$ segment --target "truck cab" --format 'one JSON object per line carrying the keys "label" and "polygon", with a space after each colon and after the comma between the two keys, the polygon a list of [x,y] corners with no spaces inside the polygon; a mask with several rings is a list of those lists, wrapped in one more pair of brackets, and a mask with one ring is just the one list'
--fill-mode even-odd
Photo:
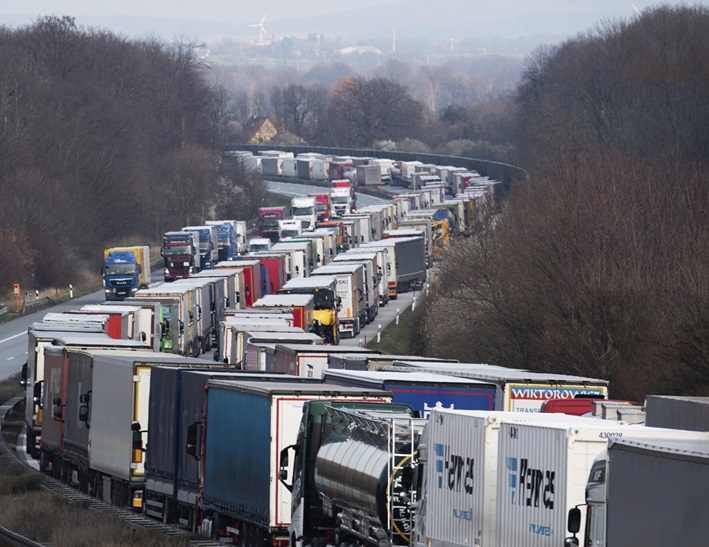
{"label": "truck cab", "polygon": [[313,193],[308,195],[316,200],[316,207],[317,221],[320,222],[327,221],[330,219],[331,209],[332,208],[329,193]]}
{"label": "truck cab", "polygon": [[295,220],[300,220],[302,225],[303,230],[313,230],[317,221],[316,208],[316,200],[312,197],[293,197],[291,201],[291,217]]}
{"label": "truck cab", "polygon": [[302,221],[291,219],[277,221],[279,222],[279,229],[280,239],[291,237],[299,237],[302,233]]}
{"label": "truck cab", "polygon": [[200,256],[197,236],[194,232],[176,231],[166,232],[163,236],[163,244],[161,250],[161,254],[164,259],[164,273],[165,281],[173,281],[177,279],[189,277],[190,274],[195,272],[200,271]]}
{"label": "truck cab", "polygon": [[123,250],[107,249],[104,264],[102,270],[105,293],[107,300],[121,300],[134,294],[140,287],[140,282],[139,277],[142,272],[142,267],[137,258],[133,250]]}
{"label": "truck cab", "polygon": [[270,238],[255,238],[250,240],[248,244],[247,251],[249,254],[252,253],[270,250],[272,245]]}
{"label": "truck cab", "polygon": [[260,238],[268,238],[274,243],[278,241],[279,237],[279,220],[284,220],[286,217],[286,207],[263,207],[259,209],[259,221],[258,225],[259,235]]}

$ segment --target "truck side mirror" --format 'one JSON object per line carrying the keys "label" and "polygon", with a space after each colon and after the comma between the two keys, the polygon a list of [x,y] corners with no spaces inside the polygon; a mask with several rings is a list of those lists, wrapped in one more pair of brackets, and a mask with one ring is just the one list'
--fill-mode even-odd
{"label": "truck side mirror", "polygon": [[291,492],[294,484],[288,482],[289,452],[291,450],[295,450],[297,445],[290,445],[290,446],[283,448],[280,453],[279,460],[279,481]]}
{"label": "truck side mirror", "polygon": [[42,391],[43,381],[39,381],[35,383],[33,390],[33,399],[34,403],[38,405],[41,409],[42,405]]}
{"label": "truck side mirror", "polygon": [[578,533],[580,529],[581,519],[581,511],[577,506],[569,510],[567,524],[567,529],[570,533],[574,534]]}
{"label": "truck side mirror", "polygon": [[139,422],[134,422],[131,424],[132,438],[132,447],[133,451],[143,452],[142,435],[141,427]]}
{"label": "truck side mirror", "polygon": [[87,405],[81,405],[79,408],[79,421],[86,422],[88,422],[89,412],[89,406]]}
{"label": "truck side mirror", "polygon": [[564,547],[579,547],[579,541],[576,535],[579,532],[581,524],[581,512],[578,506],[574,507],[568,511],[567,528],[572,535],[572,537],[565,538],[564,543]]}
{"label": "truck side mirror", "polygon": [[89,406],[91,395],[91,390],[85,394],[81,394],[79,398],[81,405],[79,408],[79,421],[88,422],[89,416]]}
{"label": "truck side mirror", "polygon": [[63,406],[62,402],[60,398],[55,398],[53,401],[53,418],[57,421],[63,421]]}
{"label": "truck side mirror", "polygon": [[22,367],[20,384],[22,388],[26,388],[27,384],[28,367],[28,363],[26,362]]}
{"label": "truck side mirror", "polygon": [[142,266],[141,264],[137,264],[137,272],[138,274],[142,273]]}
{"label": "truck side mirror", "polygon": [[201,458],[201,443],[203,423],[200,421],[192,423],[188,426],[186,452],[196,460],[199,461]]}

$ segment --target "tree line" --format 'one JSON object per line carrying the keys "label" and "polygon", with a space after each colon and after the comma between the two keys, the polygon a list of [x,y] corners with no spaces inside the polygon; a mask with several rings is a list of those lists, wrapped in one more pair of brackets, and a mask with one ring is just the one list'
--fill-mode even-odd
{"label": "tree line", "polygon": [[165,44],[153,39],[131,41],[100,30],[78,28],[71,17],[43,17],[26,27],[15,30],[0,27],[0,183],[4,193],[0,205],[0,278],[7,289],[16,281],[29,288],[61,286],[74,282],[86,270],[97,274],[103,248],[114,245],[156,244],[164,231],[222,215],[243,214],[242,204],[233,200],[233,179],[241,175],[218,160],[224,124],[224,100],[204,76],[204,69],[189,43]]}
{"label": "tree line", "polygon": [[647,393],[708,394],[709,386],[709,135],[706,124],[709,117],[709,13],[706,9],[657,7],[628,22],[608,22],[557,47],[541,48],[528,64],[514,102],[518,127],[517,150],[531,181],[516,187],[492,237],[471,238],[454,246],[442,267],[441,286],[427,309],[424,329],[427,351],[468,361],[489,362],[532,370],[577,374],[611,380],[611,396],[642,400]]}

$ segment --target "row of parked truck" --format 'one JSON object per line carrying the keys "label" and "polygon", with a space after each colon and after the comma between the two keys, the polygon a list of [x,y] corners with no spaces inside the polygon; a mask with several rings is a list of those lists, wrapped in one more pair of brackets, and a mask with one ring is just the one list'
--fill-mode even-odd
{"label": "row of parked truck", "polygon": [[[72,319],[50,315],[31,329],[43,363],[44,389],[39,393],[41,428],[40,463],[42,470],[88,493],[227,542],[249,545],[373,544],[378,545],[560,545],[565,544],[606,545],[633,544],[646,533],[667,543],[669,536],[698,544],[706,509],[704,486],[709,470],[709,400],[649,396],[645,406],[608,401],[608,383],[597,379],[538,373],[490,365],[460,363],[425,357],[384,355],[367,348],[339,348],[308,340],[279,339],[257,327],[255,309],[234,314],[232,322],[248,333],[245,369],[150,350],[144,331],[119,329],[100,319],[128,303],[78,310]],[[593,417],[544,412],[551,402],[581,402]],[[296,318],[286,310],[263,310],[258,317],[285,328]]]}
{"label": "row of parked truck", "polygon": [[500,183],[471,170],[462,167],[437,165],[416,161],[401,161],[384,158],[329,155],[318,153],[300,153],[296,157],[295,153],[278,150],[263,150],[255,154],[249,151],[231,151],[231,155],[239,157],[247,169],[261,173],[266,178],[272,177],[281,180],[296,179],[300,181],[312,181],[316,182],[342,180],[349,180],[353,186],[366,187],[380,187],[387,184],[418,190],[431,183],[442,183],[449,195],[455,196],[470,187],[489,187],[492,192],[499,195]]}
{"label": "row of parked truck", "polygon": [[[341,226],[321,227],[257,252],[221,262],[174,282],[138,290],[130,298],[60,314],[50,314],[29,329],[28,361],[24,373],[29,450],[39,457],[41,470],[94,496],[220,540],[245,546],[288,545],[532,546],[650,544],[702,544],[706,535],[704,488],[709,470],[708,400],[649,397],[644,407],[609,400],[609,385],[605,380],[511,369],[500,365],[460,363],[422,356],[386,355],[372,349],[337,346],[340,336],[353,334],[375,307],[424,280],[404,276],[409,250],[425,274],[427,251],[425,229],[412,235],[402,226],[398,203],[387,203],[369,210],[361,235],[372,235],[372,241],[352,240],[344,253]],[[425,191],[406,198],[411,204],[434,197]],[[214,348],[216,361],[197,357]]]}

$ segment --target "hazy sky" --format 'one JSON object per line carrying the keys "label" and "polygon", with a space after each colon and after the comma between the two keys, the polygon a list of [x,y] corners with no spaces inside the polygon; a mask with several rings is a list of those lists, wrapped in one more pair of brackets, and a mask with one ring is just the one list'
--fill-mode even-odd
{"label": "hazy sky", "polygon": [[[261,0],[256,2],[240,0],[122,0],[111,2],[104,0],[0,0],[0,24],[14,26],[27,24],[39,15],[69,15],[75,17],[80,26],[97,26],[120,32],[138,33],[153,28],[159,33],[174,33],[175,23],[185,27],[180,21],[207,21],[211,25],[220,24],[223,29],[214,31],[205,27],[189,26],[189,34],[208,40],[210,32],[221,33],[226,26],[244,31],[267,15],[265,26],[273,36],[289,36],[301,33],[319,32],[343,35],[355,31],[362,37],[384,32],[390,34],[395,27],[398,38],[408,32],[415,37],[431,39],[436,34],[459,39],[468,36],[483,35],[513,38],[528,36],[572,35],[587,30],[603,19],[629,19],[635,16],[635,10],[663,3],[674,5],[684,4],[705,5],[709,0],[635,0],[631,3],[624,0],[347,0]],[[140,22],[120,20],[124,16],[151,18]],[[353,12],[345,16],[331,14]]]}
{"label": "hazy sky", "polygon": [[60,15],[69,14],[76,17],[89,16],[131,15],[219,21],[231,20],[236,23],[247,24],[258,22],[264,14],[268,14],[268,20],[321,13],[333,13],[352,9],[390,3],[398,0],[349,0],[345,2],[334,0],[261,0],[257,2],[249,2],[242,0],[120,0],[116,2],[109,2],[98,0],[1,0],[0,5],[0,13],[9,14],[13,13],[52,14]]}

